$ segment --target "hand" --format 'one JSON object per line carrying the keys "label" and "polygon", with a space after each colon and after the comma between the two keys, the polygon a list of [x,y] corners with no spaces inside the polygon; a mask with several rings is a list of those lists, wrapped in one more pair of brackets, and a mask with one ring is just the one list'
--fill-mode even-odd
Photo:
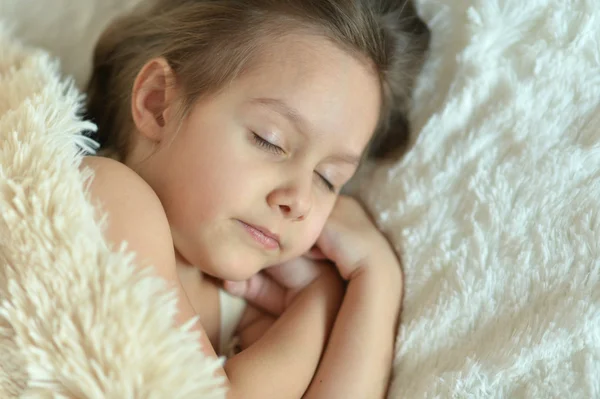
{"label": "hand", "polygon": [[224,282],[224,288],[234,295],[242,297],[254,305],[275,316],[279,316],[293,299],[295,295],[320,275],[323,271],[331,268],[329,263],[334,263],[343,279],[351,280],[361,273],[367,267],[372,271],[390,271],[385,277],[401,281],[399,261],[385,237],[376,227],[360,204],[355,199],[345,196],[340,196],[314,247],[304,256],[268,269],[242,282]]}
{"label": "hand", "polygon": [[244,298],[253,305],[276,317],[280,315],[289,305],[298,293],[312,282],[324,272],[333,273],[331,265],[323,261],[302,256],[285,263],[268,268],[244,281],[224,281],[224,289],[234,295]]}
{"label": "hand", "polygon": [[367,268],[376,268],[380,270],[387,267],[393,273],[401,271],[399,261],[389,243],[383,235],[376,227],[363,208],[355,199],[345,196],[340,196],[337,201],[331,214],[315,246],[311,252],[313,258],[327,259],[335,264],[341,276],[346,280],[351,280]]}

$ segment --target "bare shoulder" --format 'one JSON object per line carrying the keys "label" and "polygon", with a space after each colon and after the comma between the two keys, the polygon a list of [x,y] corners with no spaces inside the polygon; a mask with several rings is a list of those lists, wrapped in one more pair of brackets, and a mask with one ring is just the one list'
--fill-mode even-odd
{"label": "bare shoulder", "polygon": [[100,197],[112,196],[119,197],[124,200],[132,195],[137,199],[149,203],[154,203],[155,206],[160,205],[160,202],[151,188],[140,176],[131,169],[125,165],[112,159],[102,157],[92,156],[83,159],[81,168],[90,168],[94,172],[94,176],[90,188],[93,195],[100,195]]}
{"label": "bare shoulder", "polygon": [[[178,294],[178,311],[174,319],[178,325],[182,325],[196,315],[188,300],[177,274],[175,255],[170,228],[164,209],[157,195],[143,179],[128,167],[113,160],[105,158],[88,157],[83,160],[82,168],[90,168],[94,173],[90,186],[91,199],[99,209],[99,215],[107,215],[107,227],[104,233],[108,242],[118,246],[124,241],[128,243],[128,248],[136,253],[136,264],[141,267],[154,265],[154,272],[173,286]],[[217,358],[202,325],[195,323],[192,328],[200,331],[200,345],[206,355]],[[223,369],[218,370],[224,375]]]}
{"label": "bare shoulder", "polygon": [[117,247],[126,240],[128,248],[136,253],[138,258],[142,263],[155,265],[162,277],[174,278],[175,272],[175,259],[170,230],[166,216],[160,200],[150,186],[136,173],[125,165],[111,159],[99,157],[85,157],[82,163],[82,168],[90,168],[94,174],[89,187],[92,202],[98,209],[98,216],[107,216],[106,239]]}

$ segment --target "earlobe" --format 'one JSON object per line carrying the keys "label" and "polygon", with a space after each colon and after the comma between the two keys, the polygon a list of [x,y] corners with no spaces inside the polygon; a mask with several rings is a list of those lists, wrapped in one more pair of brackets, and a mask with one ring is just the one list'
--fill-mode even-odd
{"label": "earlobe", "polygon": [[174,74],[168,63],[164,58],[157,58],[151,60],[142,67],[134,82],[131,99],[131,108],[132,118],[136,129],[139,134],[145,138],[155,143],[159,143],[165,139],[168,134],[168,128],[170,124],[169,116],[174,114],[168,110],[174,105],[176,87]]}

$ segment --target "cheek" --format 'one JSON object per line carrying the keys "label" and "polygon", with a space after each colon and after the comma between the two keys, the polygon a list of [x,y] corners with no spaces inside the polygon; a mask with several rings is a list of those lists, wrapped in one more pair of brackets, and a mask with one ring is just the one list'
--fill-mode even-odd
{"label": "cheek", "polygon": [[228,149],[227,145],[207,142],[211,140],[196,140],[196,142],[188,143],[182,143],[182,147],[178,152],[178,158],[172,163],[177,165],[177,170],[172,177],[173,181],[177,181],[176,185],[180,188],[174,195],[182,206],[183,210],[197,214],[218,214],[220,209],[230,206],[232,202],[243,187],[245,180],[240,178],[240,170],[244,170],[239,164],[239,158]]}
{"label": "cheek", "polygon": [[319,237],[322,231],[327,219],[329,213],[323,212],[322,214],[316,215],[312,218],[308,220],[306,225],[302,228],[295,246],[295,252],[294,256],[299,256],[307,252],[315,243]]}

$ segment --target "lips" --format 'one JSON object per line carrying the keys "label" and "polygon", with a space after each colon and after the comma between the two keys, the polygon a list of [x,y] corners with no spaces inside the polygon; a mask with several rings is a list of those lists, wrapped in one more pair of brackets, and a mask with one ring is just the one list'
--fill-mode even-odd
{"label": "lips", "polygon": [[280,248],[280,239],[279,235],[275,234],[265,227],[252,224],[241,221],[239,221],[250,236],[258,243],[262,246],[267,249],[272,250]]}

